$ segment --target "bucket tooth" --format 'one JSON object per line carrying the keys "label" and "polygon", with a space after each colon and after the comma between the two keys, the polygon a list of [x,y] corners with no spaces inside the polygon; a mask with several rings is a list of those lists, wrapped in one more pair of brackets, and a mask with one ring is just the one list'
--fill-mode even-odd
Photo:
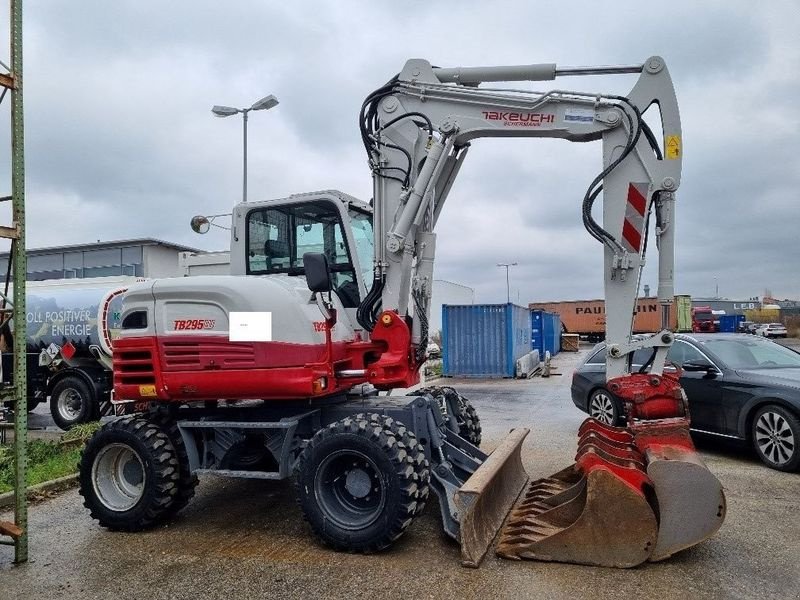
{"label": "bucket tooth", "polygon": [[459,515],[459,539],[461,546],[462,566],[478,567],[511,508],[519,496],[528,479],[521,460],[521,447],[529,429],[514,429],[461,487],[456,492],[453,499]]}

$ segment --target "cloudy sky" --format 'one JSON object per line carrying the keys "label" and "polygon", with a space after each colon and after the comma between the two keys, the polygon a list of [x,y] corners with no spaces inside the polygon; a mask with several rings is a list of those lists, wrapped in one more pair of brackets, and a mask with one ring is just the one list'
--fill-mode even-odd
{"label": "cloudy sky", "polygon": [[[368,200],[371,182],[355,121],[363,97],[399,71],[407,58],[424,58],[444,67],[552,62],[562,65],[638,64],[654,53],[665,57],[675,82],[683,119],[684,167],[678,202],[677,290],[697,296],[713,295],[717,283],[721,297],[747,298],[771,289],[778,298],[800,298],[800,36],[800,7],[796,1],[750,2],[472,2],[267,2],[42,0],[25,4],[25,81],[29,247],[152,236],[209,250],[227,247],[226,231],[197,236],[187,227],[191,215],[228,212],[241,195],[241,119],[216,119],[209,110],[213,104],[246,105],[267,94],[276,94],[281,104],[270,112],[253,114],[250,123],[250,200],[278,197],[295,192],[334,187]],[[586,186],[600,169],[600,144],[573,144],[558,140],[480,140],[474,144],[440,221],[436,277],[472,286],[480,303],[505,300],[504,274],[496,262],[519,262],[512,272],[512,298],[521,302],[602,296],[601,247],[581,228],[580,205]],[[625,93],[636,77],[560,79],[557,87]],[[656,287],[654,251],[642,282]],[[8,182],[7,141],[3,142],[0,181]],[[8,140],[8,118],[1,118],[0,139]]]}

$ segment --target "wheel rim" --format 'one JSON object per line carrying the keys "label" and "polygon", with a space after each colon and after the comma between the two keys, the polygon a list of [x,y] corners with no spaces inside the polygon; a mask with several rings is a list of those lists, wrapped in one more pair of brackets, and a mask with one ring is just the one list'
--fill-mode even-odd
{"label": "wheel rim", "polygon": [[143,462],[137,453],[130,447],[124,444],[111,444],[101,449],[94,460],[92,468],[92,482],[95,494],[101,503],[108,509],[118,512],[123,512],[134,507],[144,494],[146,475]]}
{"label": "wheel rim", "polygon": [[385,483],[375,462],[365,454],[354,450],[342,450],[332,453],[320,464],[315,475],[314,488],[316,499],[325,516],[340,527],[349,530],[358,530],[367,527],[380,518],[385,504]]}
{"label": "wheel rim", "polygon": [[601,422],[610,425],[614,423],[614,405],[610,396],[605,392],[597,392],[592,397],[590,401],[590,416]]}
{"label": "wheel rim", "polygon": [[775,465],[782,466],[792,459],[796,450],[796,443],[794,434],[785,418],[777,412],[768,411],[762,414],[757,420],[755,430],[756,443],[760,453]]}
{"label": "wheel rim", "polygon": [[80,394],[73,389],[69,388],[59,393],[57,400],[57,409],[61,418],[67,421],[71,421],[76,420],[80,416],[82,405],[82,399]]}

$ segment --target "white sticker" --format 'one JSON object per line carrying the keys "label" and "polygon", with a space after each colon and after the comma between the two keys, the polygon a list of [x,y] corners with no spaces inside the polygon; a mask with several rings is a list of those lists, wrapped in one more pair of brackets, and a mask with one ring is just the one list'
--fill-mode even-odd
{"label": "white sticker", "polygon": [[593,109],[587,109],[573,108],[571,109],[565,109],[564,116],[564,121],[567,123],[587,123],[585,124],[593,123],[595,114]]}
{"label": "white sticker", "polygon": [[272,341],[272,316],[271,312],[231,312],[229,315],[229,340],[233,342],[265,342]]}

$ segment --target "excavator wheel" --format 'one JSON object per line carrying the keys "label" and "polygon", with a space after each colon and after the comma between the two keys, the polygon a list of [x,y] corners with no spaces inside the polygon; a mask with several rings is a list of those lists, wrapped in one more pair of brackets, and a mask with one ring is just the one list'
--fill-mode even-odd
{"label": "excavator wheel", "polygon": [[[387,418],[377,414],[358,413],[355,417],[359,419],[367,419],[374,426],[386,427],[389,432],[397,439],[399,443],[408,448],[417,447],[418,443],[415,435],[404,425],[395,419]],[[424,454],[424,452],[420,447],[420,451],[413,454],[413,459],[415,470],[419,475],[418,483],[417,504],[415,512],[415,516],[422,513],[426,505],[430,492],[429,482],[430,478],[430,465]]]}
{"label": "excavator wheel", "polygon": [[476,410],[469,400],[457,392],[452,386],[428,386],[408,393],[407,395],[414,396],[429,394],[436,400],[445,412],[449,413],[448,406],[454,407],[454,415],[458,428],[457,433],[473,445],[479,448],[482,438],[482,430],[479,417]]}
{"label": "excavator wheel", "polygon": [[142,417],[130,416],[108,422],[90,438],[83,451],[79,467],[80,494],[84,497],[84,505],[89,509],[91,516],[103,526],[113,530],[138,531],[151,527],[169,516],[171,506],[177,497],[180,478],[178,455],[170,439],[159,427]]}
{"label": "excavator wheel", "polygon": [[176,421],[167,414],[157,414],[152,417],[152,421],[166,434],[175,449],[179,464],[179,471],[178,490],[172,503],[167,510],[170,515],[175,514],[186,506],[194,496],[198,481],[197,475],[191,472],[187,452]]}
{"label": "excavator wheel", "polygon": [[427,491],[430,476],[423,450],[412,433],[401,423],[389,417],[376,414],[359,414],[338,421],[317,432],[301,454],[298,462],[295,485],[299,504],[314,534],[320,541],[336,550],[369,553],[386,549],[401,536],[412,522]]}

